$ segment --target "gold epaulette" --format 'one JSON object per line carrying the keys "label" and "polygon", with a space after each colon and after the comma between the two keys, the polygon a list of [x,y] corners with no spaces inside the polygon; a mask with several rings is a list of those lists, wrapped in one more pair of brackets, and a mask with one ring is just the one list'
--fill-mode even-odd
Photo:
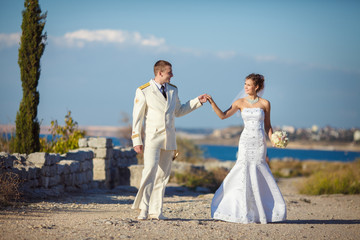
{"label": "gold epaulette", "polygon": [[150,84],[149,82],[139,87],[140,90],[142,90],[147,87],[151,85]]}
{"label": "gold epaulette", "polygon": [[178,87],[170,83],[167,83],[170,85],[176,88]]}
{"label": "gold epaulette", "polygon": [[134,136],[133,134],[131,138],[133,139],[139,137],[139,134],[135,134]]}

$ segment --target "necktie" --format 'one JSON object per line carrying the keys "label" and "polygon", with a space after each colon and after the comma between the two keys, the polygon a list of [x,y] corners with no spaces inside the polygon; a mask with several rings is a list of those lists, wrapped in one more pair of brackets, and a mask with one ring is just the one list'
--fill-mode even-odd
{"label": "necktie", "polygon": [[161,86],[161,91],[165,99],[167,99],[167,97],[165,91],[165,87],[163,86]]}

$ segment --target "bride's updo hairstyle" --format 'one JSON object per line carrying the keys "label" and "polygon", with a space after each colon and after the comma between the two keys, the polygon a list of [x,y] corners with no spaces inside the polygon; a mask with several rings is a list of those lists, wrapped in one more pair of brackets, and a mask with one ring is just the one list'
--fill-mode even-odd
{"label": "bride's updo hairstyle", "polygon": [[258,86],[258,88],[256,92],[257,92],[261,91],[264,87],[264,80],[265,80],[263,75],[259,74],[258,74],[253,73],[249,75],[245,78],[248,79],[249,79],[253,80],[255,87]]}

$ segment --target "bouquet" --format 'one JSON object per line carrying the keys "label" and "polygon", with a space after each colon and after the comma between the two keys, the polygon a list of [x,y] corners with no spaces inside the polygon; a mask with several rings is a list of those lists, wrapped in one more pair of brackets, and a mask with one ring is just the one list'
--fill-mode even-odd
{"label": "bouquet", "polygon": [[277,131],[273,133],[271,137],[271,140],[275,147],[280,148],[285,148],[288,144],[289,141],[287,133],[284,131]]}

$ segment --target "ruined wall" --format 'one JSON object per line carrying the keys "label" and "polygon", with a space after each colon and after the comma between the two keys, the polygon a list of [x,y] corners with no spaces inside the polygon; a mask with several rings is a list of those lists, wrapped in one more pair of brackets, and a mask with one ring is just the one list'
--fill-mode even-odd
{"label": "ruined wall", "polygon": [[113,147],[112,140],[107,138],[85,138],[79,140],[79,144],[80,148],[61,155],[44,153],[40,152],[27,155],[25,154],[9,154],[2,152],[0,154],[0,174],[7,172],[14,173],[18,175],[22,181],[22,190],[24,194],[36,197],[59,196],[65,192],[73,192],[85,190],[91,188],[104,187],[111,188],[120,185],[129,185],[131,174],[129,168],[132,165],[137,164],[136,152],[131,148]]}

